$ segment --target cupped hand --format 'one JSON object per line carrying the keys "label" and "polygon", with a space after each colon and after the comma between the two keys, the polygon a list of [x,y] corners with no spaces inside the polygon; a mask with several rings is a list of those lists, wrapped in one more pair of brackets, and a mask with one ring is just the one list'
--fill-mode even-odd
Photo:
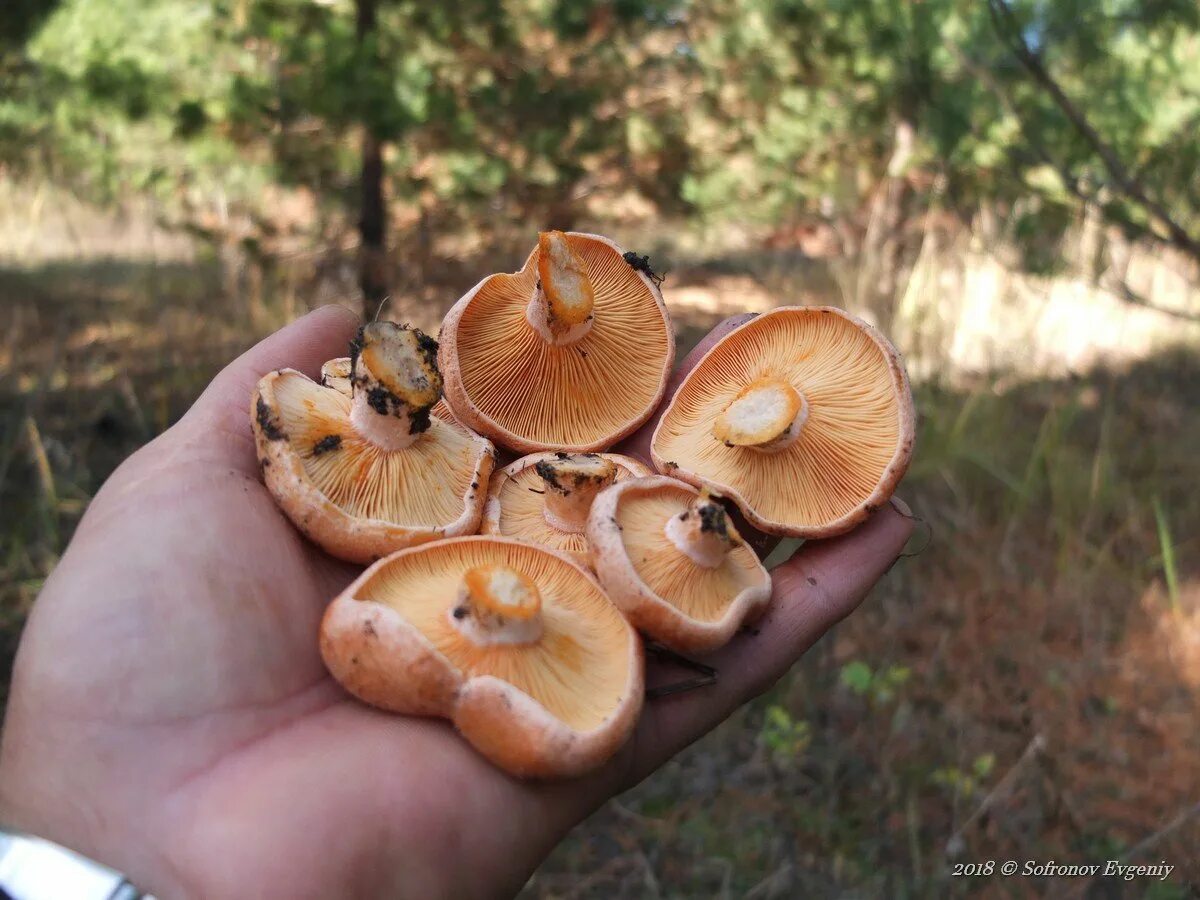
{"label": "cupped hand", "polygon": [[[222,371],[181,421],[124,462],[99,492],[33,608],[16,661],[0,753],[0,820],[61,843],[127,873],[136,885],[161,897],[490,897],[512,895],[565,832],[609,797],[633,785],[775,681],[826,630],[853,609],[898,556],[912,529],[909,518],[887,505],[849,536],[807,545],[774,571],[774,597],[765,619],[706,660],[721,670],[717,685],[649,702],[634,735],[617,757],[593,775],[563,783],[520,783],[489,765],[443,721],[400,717],[376,711],[351,699],[326,675],[315,639],[324,605],[358,572],[309,545],[278,510],[259,477],[248,415],[249,396],[260,375],[286,365],[316,375],[323,360],[343,354],[359,323],[342,307],[316,311],[261,342]],[[649,425],[624,448],[645,455]],[[701,350],[734,324],[725,323],[701,345]]]}

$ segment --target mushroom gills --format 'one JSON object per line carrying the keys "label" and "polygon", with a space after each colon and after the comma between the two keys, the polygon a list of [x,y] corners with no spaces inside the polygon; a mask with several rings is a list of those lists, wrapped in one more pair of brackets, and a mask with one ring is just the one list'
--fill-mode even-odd
{"label": "mushroom gills", "polygon": [[663,531],[677,549],[699,566],[710,569],[721,565],[729,551],[743,543],[741,538],[717,495],[704,490],[690,504],[687,510],[668,519]]}
{"label": "mushroom gills", "polygon": [[766,453],[776,453],[794,445],[808,416],[808,404],[806,398],[784,379],[765,377],[756,380],[742,389],[717,417],[713,426],[713,435],[729,447],[744,447]]}
{"label": "mushroom gills", "polygon": [[[631,688],[629,663],[623,652],[628,640],[628,624],[595,583],[573,564],[538,547],[500,538],[468,537],[429,544],[394,558],[360,583],[355,592],[355,599],[385,603],[407,620],[466,679],[483,676],[497,677],[529,695],[555,717],[573,729],[590,730],[605,722]],[[465,571],[506,567],[533,584],[540,599],[541,636],[527,642],[479,641],[463,627],[452,611],[461,607]]]}
{"label": "mushroom gills", "polygon": [[589,511],[596,495],[615,481],[618,473],[614,463],[596,454],[576,454],[556,453],[554,458],[537,462],[535,470],[545,487],[543,514],[544,519],[552,528],[565,533],[580,534],[585,531]]}
{"label": "mushroom gills", "polygon": [[389,322],[375,322],[364,326],[353,348],[350,377],[352,394],[351,423],[364,439],[386,450],[402,450],[408,448],[430,426],[430,414],[442,393],[442,379],[437,367],[437,342],[419,330]]}

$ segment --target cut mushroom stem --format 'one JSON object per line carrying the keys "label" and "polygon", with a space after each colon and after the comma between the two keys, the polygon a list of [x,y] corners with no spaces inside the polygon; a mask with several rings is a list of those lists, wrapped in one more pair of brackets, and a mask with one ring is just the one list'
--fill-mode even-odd
{"label": "cut mushroom stem", "polygon": [[465,572],[459,591],[459,600],[450,613],[453,625],[469,639],[478,645],[501,644],[528,644],[539,640],[542,634],[542,599],[535,583],[523,573],[505,565],[487,565],[471,568]]}
{"label": "cut mushroom stem", "polygon": [[676,548],[698,565],[707,568],[717,568],[730,550],[741,545],[742,540],[721,502],[719,497],[703,490],[691,503],[686,511],[670,518],[665,525],[665,532]]}
{"label": "cut mushroom stem", "polygon": [[417,329],[389,322],[374,322],[363,327],[352,349],[350,378],[352,395],[350,418],[352,425],[363,438],[386,450],[400,450],[408,447],[430,427],[430,412],[442,394],[442,379],[437,367],[437,342]]}
{"label": "cut mushroom stem", "polygon": [[809,413],[808,403],[804,396],[784,379],[767,377],[756,380],[742,389],[717,417],[713,426],[713,435],[729,447],[744,447],[764,453],[777,453],[793,445],[798,438]]}
{"label": "cut mushroom stem", "polygon": [[532,328],[549,344],[563,346],[577,342],[589,333],[592,327],[594,303],[594,289],[585,263],[569,244],[565,234],[557,231],[539,233],[539,249],[537,265],[538,280],[526,310],[526,318]]}
{"label": "cut mushroom stem", "polygon": [[613,462],[595,454],[575,454],[557,453],[554,458],[536,463],[535,470],[545,485],[544,519],[551,527],[559,531],[576,534],[585,532],[589,512],[594,499],[599,492],[613,483],[617,476],[617,468]]}

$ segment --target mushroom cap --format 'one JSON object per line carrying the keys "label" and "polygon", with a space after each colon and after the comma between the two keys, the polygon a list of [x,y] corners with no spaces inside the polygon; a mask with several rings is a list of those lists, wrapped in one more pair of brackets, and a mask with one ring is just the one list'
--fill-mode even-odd
{"label": "mushroom cap", "polygon": [[[808,538],[828,537],[850,530],[888,499],[908,467],[914,443],[915,415],[909,381],[898,352],[876,329],[842,310],[828,307],[782,307],[745,322],[714,345],[687,376],[663,413],[652,438],[652,458],[659,471],[698,486],[707,486],[733,500],[753,526],[770,533]],[[777,453],[762,453],[748,447],[730,446],[714,437],[713,424],[750,383],[776,378],[786,380],[803,395],[808,415],[794,443]]]}
{"label": "mushroom cap", "polygon": [[446,400],[462,422],[503,446],[523,454],[552,449],[583,453],[608,448],[644,423],[662,399],[674,355],[674,337],[666,308],[655,282],[626,262],[618,245],[599,235],[567,232],[571,248],[586,264],[594,292],[594,319],[590,331],[575,343],[563,346],[548,345],[526,322],[526,309],[538,280],[539,247],[533,250],[520,272],[487,276],[458,301],[445,318],[440,335],[439,365],[444,376]]}
{"label": "mushroom cap", "polygon": [[695,487],[671,478],[657,475],[623,481],[604,490],[593,503],[587,529],[597,575],[610,598],[642,633],[679,652],[704,653],[726,644],[743,624],[762,615],[771,597],[771,577],[748,544],[741,540],[731,547],[720,564],[710,569],[696,564],[670,540],[664,530],[667,520],[686,512],[701,493]]}
{"label": "mushroom cap", "polygon": [[435,416],[429,429],[405,450],[387,451],[363,439],[350,423],[351,396],[323,386],[293,369],[280,369],[262,377],[252,399],[251,418],[259,460],[268,489],[298,529],[332,555],[361,564],[412,544],[476,532],[486,497],[486,484],[495,463],[491,443],[458,424]]}
{"label": "mushroom cap", "polygon": [[[528,455],[493,473],[479,533],[504,536],[546,546],[564,553],[586,566],[591,566],[591,552],[584,533],[568,533],[552,527],[543,514],[544,503],[543,482],[536,469],[538,463],[553,460],[557,454],[548,452]],[[652,471],[638,460],[618,454],[602,453],[595,455],[614,464],[617,470],[616,481],[651,475]]]}
{"label": "mushroom cap", "polygon": [[[329,670],[348,691],[366,703],[399,713],[449,718],[468,741],[494,763],[518,777],[571,777],[598,767],[618,750],[634,728],[644,697],[643,662],[639,637],[587,571],[563,554],[506,538],[478,536],[433,542],[396,553],[372,565],[330,604],[321,626],[321,653]],[[465,571],[488,566],[507,566],[530,578],[541,597],[542,634],[529,644],[475,644],[453,625],[453,615]]]}

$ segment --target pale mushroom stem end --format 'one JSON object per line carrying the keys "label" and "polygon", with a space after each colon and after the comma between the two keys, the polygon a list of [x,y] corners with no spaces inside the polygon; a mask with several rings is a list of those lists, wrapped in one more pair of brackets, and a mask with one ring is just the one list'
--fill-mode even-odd
{"label": "pale mushroom stem end", "polygon": [[687,510],[668,519],[664,529],[666,535],[680,552],[689,557],[696,565],[706,568],[717,568],[730,550],[742,543],[741,538],[718,498],[703,491],[689,506]]}
{"label": "pale mushroom stem end", "polygon": [[538,462],[534,469],[542,479],[545,488],[543,518],[552,528],[565,533],[579,534],[585,531],[589,512],[597,494],[616,480],[617,468],[612,462],[594,454],[571,455],[560,452],[552,459]]}
{"label": "pale mushroom stem end", "polygon": [[465,573],[459,589],[458,601],[449,613],[451,625],[476,645],[513,644],[530,644],[540,639],[543,633],[542,600],[536,585],[529,577],[508,566],[476,566]]}

